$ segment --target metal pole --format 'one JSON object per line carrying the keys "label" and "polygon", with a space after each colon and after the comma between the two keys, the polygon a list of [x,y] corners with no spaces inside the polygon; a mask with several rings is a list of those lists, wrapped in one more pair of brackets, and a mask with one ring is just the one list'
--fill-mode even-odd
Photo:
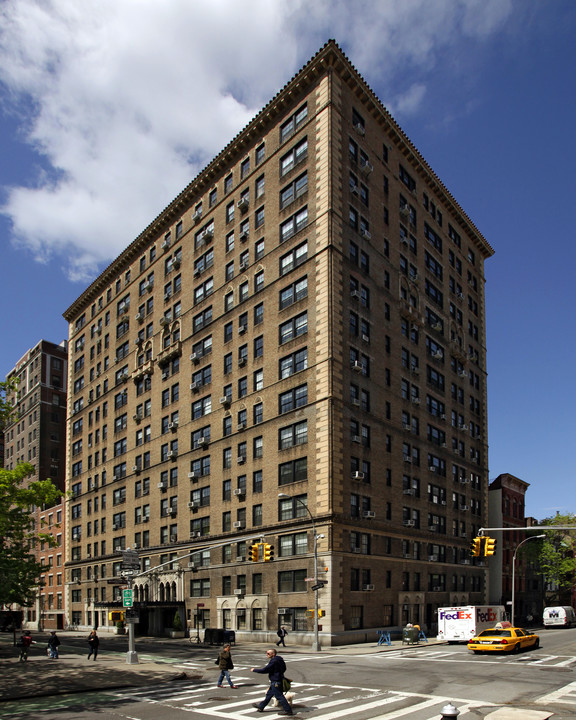
{"label": "metal pole", "polygon": [[515,627],[515,569],[516,555],[519,549],[522,545],[530,540],[543,538],[547,536],[544,533],[539,535],[533,536],[526,538],[517,545],[514,551],[513,556],[512,576],[511,613],[511,621],[512,627]]}
{"label": "metal pole", "polygon": [[[126,658],[126,664],[138,664],[139,662],[137,653],[135,650],[134,623],[132,622],[127,623],[128,627],[128,633],[129,647]],[[129,575],[128,580],[128,587],[132,592],[132,575]]]}
{"label": "metal pole", "polygon": [[[312,524],[314,541],[314,600],[314,640],[312,646],[312,650],[316,652],[321,651],[319,635],[319,598],[318,594],[319,590],[318,585],[319,580],[318,575],[318,548],[317,550],[318,536],[314,518],[306,503],[305,503],[298,497],[293,498],[304,507],[310,518]],[[279,493],[279,497],[287,499],[293,497],[285,493]]]}

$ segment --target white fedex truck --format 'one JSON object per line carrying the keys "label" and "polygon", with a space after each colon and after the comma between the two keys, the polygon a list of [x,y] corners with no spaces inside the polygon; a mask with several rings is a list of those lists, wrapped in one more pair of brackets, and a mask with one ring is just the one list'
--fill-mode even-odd
{"label": "white fedex truck", "polygon": [[446,607],[438,608],[438,630],[437,639],[452,642],[467,642],[483,630],[494,627],[497,623],[506,621],[506,614],[504,606],[494,605],[483,605],[481,606],[468,606]]}

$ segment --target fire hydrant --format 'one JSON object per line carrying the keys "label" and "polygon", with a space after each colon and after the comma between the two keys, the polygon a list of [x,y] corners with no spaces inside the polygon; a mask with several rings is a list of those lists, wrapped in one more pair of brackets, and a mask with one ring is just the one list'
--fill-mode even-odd
{"label": "fire hydrant", "polygon": [[441,720],[454,720],[461,713],[451,702],[446,705],[441,709],[442,715]]}

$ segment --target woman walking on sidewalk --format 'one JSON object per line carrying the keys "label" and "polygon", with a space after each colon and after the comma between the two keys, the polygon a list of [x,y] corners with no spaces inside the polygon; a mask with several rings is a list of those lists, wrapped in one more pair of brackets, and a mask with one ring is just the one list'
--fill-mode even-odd
{"label": "woman walking on sidewalk", "polygon": [[225,677],[228,682],[230,687],[236,690],[237,686],[232,683],[229,671],[234,668],[230,650],[230,644],[225,644],[219,654],[217,663],[221,672],[218,681],[217,686],[222,689],[223,685],[223,681]]}
{"label": "woman walking on sidewalk", "polygon": [[94,654],[94,660],[95,662],[98,654],[99,644],[99,639],[95,630],[92,630],[88,638],[89,649],[89,653],[87,659],[90,660],[91,655]]}

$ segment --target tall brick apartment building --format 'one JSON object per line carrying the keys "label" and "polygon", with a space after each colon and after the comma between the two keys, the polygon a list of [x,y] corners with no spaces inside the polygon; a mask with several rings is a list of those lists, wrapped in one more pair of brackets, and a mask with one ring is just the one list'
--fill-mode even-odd
{"label": "tall brick apartment building", "polygon": [[[138,547],[144,574],[134,581],[141,631],[163,632],[178,611],[189,627],[227,628],[265,640],[283,623],[304,642],[312,640],[315,531],[323,587],[319,592],[322,644],[353,641],[362,631],[413,622],[432,624],[438,605],[485,600],[485,569],[469,561],[469,540],[486,521],[487,487],[484,262],[493,253],[490,246],[335,43],[330,41],[95,281],[64,314],[70,326],[69,439],[69,558],[71,619],[77,625],[109,624],[110,611],[121,608],[120,586],[108,582],[119,575],[122,548]],[[253,563],[248,560],[249,546],[260,538],[274,546],[275,561]]]}
{"label": "tall brick apartment building", "polygon": [[[17,377],[19,381],[17,392],[8,393],[7,399],[16,407],[15,418],[5,427],[4,466],[11,471],[20,463],[28,462],[35,466],[36,471],[29,481],[50,479],[61,490],[65,490],[66,423],[68,358],[67,343],[56,344],[42,339],[22,357],[8,374],[7,379]],[[33,509],[36,528],[44,533],[53,535],[57,545],[51,547],[41,542],[35,549],[36,558],[48,568],[41,578],[42,583],[34,606],[21,609],[26,627],[42,629],[62,629],[64,625],[64,565],[65,555],[64,544],[65,534],[63,510],[63,503],[59,502],[56,506]]]}

